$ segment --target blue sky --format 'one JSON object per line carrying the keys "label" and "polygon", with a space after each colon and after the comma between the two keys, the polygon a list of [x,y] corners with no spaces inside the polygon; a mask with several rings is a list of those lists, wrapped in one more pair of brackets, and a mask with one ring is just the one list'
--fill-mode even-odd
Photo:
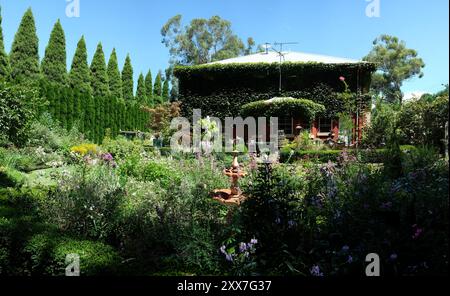
{"label": "blue sky", "polygon": [[434,92],[442,89],[442,84],[449,82],[449,0],[380,0],[380,18],[368,18],[365,13],[368,0],[240,0],[80,0],[80,18],[70,18],[66,16],[66,7],[71,0],[0,0],[3,19],[3,28],[6,50],[10,50],[12,41],[23,14],[28,7],[32,7],[36,19],[38,35],[40,42],[40,56],[43,57],[49,35],[55,21],[59,18],[65,30],[67,42],[68,64],[70,65],[77,43],[81,35],[85,35],[91,60],[97,43],[101,41],[108,58],[113,46],[117,49],[121,68],[126,54],[130,53],[136,77],[150,68],[154,74],[167,66],[168,51],[161,42],[160,29],[169,18],[177,14],[182,14],[185,22],[197,17],[208,18],[216,14],[232,22],[234,31],[243,39],[251,36],[259,43],[281,41],[297,41],[299,45],[291,46],[290,50],[322,54],[359,59],[369,52],[372,46],[372,41],[379,35],[385,33],[397,36],[406,42],[408,47],[415,48],[426,63],[425,76],[421,79],[413,79],[405,83],[403,89],[406,93],[416,91]]}

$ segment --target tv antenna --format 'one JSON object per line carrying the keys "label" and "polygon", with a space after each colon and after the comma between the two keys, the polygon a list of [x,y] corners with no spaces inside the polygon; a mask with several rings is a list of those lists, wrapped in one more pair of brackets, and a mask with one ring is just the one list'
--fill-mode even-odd
{"label": "tv antenna", "polygon": [[[283,53],[283,46],[286,45],[295,45],[299,43],[297,42],[275,42],[274,45],[279,47],[279,50],[277,50],[272,48],[272,50],[278,54],[280,60],[279,63],[279,92],[281,95],[282,87],[282,64],[285,59],[285,53]],[[267,47],[266,45],[266,49],[267,51]]]}

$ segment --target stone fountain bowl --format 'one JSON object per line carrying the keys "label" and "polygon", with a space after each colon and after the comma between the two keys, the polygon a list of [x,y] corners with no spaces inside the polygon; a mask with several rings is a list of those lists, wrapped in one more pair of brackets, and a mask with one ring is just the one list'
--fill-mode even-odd
{"label": "stone fountain bowl", "polygon": [[248,174],[242,171],[238,171],[231,169],[225,169],[224,172],[225,175],[231,177],[244,177]]}
{"label": "stone fountain bowl", "polygon": [[232,194],[230,189],[219,189],[213,191],[212,194],[213,199],[219,202],[224,205],[228,205],[232,206],[234,205],[238,206],[245,200],[245,196],[241,195],[234,195]]}

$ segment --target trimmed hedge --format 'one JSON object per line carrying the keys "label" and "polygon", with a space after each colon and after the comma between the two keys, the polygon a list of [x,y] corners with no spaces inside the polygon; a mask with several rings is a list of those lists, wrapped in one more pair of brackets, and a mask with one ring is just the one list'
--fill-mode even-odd
{"label": "trimmed hedge", "polygon": [[118,268],[121,263],[121,258],[115,250],[111,246],[98,242],[77,239],[65,237],[66,238],[58,238],[52,234],[37,234],[32,237],[25,246],[24,251],[27,255],[29,259],[30,271],[37,274],[45,274],[57,276],[64,276],[66,265],[65,259],[68,254],[78,254],[80,258],[80,274],[83,276],[102,275],[113,274]]}
{"label": "trimmed hedge", "polygon": [[[301,150],[281,149],[280,154],[280,162],[286,163],[288,162],[290,163],[302,160],[311,160],[320,162],[325,163],[329,161],[336,162],[344,150]],[[358,157],[359,161],[366,163],[383,163],[386,159],[388,149],[358,149],[360,150],[347,149],[347,153],[352,156]],[[402,152],[406,153],[412,150],[416,147],[407,145],[408,146],[401,146]]]}
{"label": "trimmed hedge", "polygon": [[292,116],[290,117],[298,116],[302,118],[306,121],[312,121],[317,114],[325,112],[325,107],[310,100],[304,99],[285,98],[281,98],[274,101],[269,102],[265,101],[258,101],[246,104],[242,108],[242,115],[245,117],[251,116],[258,117],[271,117]]}
{"label": "trimmed hedge", "polygon": [[77,90],[66,87],[62,87],[45,81],[41,81],[40,89],[41,95],[47,99],[49,104],[47,111],[66,129],[71,129],[77,122],[79,130],[85,134],[91,140],[100,143],[106,135],[107,129],[109,129],[110,136],[114,137],[118,135],[121,130],[145,130],[149,119],[149,114],[141,109],[141,104],[136,100],[131,100],[127,101],[109,96],[101,97],[93,97]]}

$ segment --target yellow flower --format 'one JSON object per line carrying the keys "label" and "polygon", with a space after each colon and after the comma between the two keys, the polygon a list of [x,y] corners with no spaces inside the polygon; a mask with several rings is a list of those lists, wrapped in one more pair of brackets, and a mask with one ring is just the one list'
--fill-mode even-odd
{"label": "yellow flower", "polygon": [[97,154],[97,150],[98,150],[97,146],[94,144],[83,144],[81,145],[72,147],[71,150],[71,152],[84,156],[88,154]]}

